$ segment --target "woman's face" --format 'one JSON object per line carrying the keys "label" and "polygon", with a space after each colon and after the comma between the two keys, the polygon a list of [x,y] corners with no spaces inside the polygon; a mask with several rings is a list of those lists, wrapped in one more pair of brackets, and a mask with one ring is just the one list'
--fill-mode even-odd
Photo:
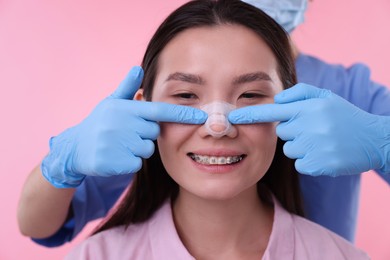
{"label": "woman's face", "polygon": [[[197,107],[216,101],[223,101],[238,107],[260,104],[272,103],[274,95],[282,90],[282,85],[277,73],[277,61],[269,48],[262,39],[249,29],[236,25],[221,25],[213,27],[206,27],[190,29],[183,32],[176,37],[165,47],[160,56],[157,75],[152,95],[152,101],[157,101]],[[273,159],[277,140],[274,123],[267,123],[248,125],[234,125],[232,131],[226,135],[219,138],[211,136],[206,130],[204,125],[190,125],[170,123],[161,123],[161,134],[157,140],[162,161],[168,173],[180,185],[180,192],[187,192],[200,197],[210,199],[230,199],[255,186],[268,169]],[[211,157],[216,157],[222,164],[211,164],[195,161],[194,156]],[[235,163],[227,164],[226,161],[235,161],[240,160]]]}

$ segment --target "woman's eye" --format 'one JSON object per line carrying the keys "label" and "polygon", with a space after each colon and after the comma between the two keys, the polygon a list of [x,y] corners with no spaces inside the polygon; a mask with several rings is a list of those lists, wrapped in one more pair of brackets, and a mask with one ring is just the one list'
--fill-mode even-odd
{"label": "woman's eye", "polygon": [[191,93],[177,93],[179,94],[175,94],[174,96],[182,99],[195,99],[197,96],[195,94]]}
{"label": "woman's eye", "polygon": [[250,92],[245,93],[241,94],[240,98],[250,99],[261,98],[265,97],[265,95],[258,93]]}

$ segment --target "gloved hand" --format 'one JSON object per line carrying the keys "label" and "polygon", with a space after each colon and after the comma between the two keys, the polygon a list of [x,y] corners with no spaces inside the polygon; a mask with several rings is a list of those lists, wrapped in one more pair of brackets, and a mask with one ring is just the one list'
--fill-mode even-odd
{"label": "gloved hand", "polygon": [[142,166],[142,158],[149,158],[154,152],[154,141],[158,137],[160,130],[158,121],[197,124],[205,123],[208,114],[200,110],[187,106],[181,106],[164,103],[137,101],[131,100],[141,84],[143,77],[143,71],[141,67],[134,67],[114,93],[99,103],[87,118],[77,125],[50,139],[50,151],[41,164],[41,169],[44,177],[54,186],[60,188],[77,187],[87,175],[94,176],[107,176],[136,173]]}
{"label": "gloved hand", "polygon": [[230,122],[234,124],[245,124],[280,121],[276,131],[277,135],[286,142],[283,148],[286,156],[296,160],[295,165],[298,172],[314,176],[322,175],[335,176],[356,174],[373,169],[385,172],[390,172],[390,117],[372,115],[360,109],[328,90],[321,89],[308,85],[300,83],[291,88],[284,91],[275,96],[275,104],[270,104],[244,107],[231,112],[228,117]]}

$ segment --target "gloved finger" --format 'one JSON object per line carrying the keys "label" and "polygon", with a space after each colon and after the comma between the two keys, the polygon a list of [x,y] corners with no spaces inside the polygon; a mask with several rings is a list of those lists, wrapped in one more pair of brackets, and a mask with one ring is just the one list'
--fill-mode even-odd
{"label": "gloved finger", "polygon": [[274,97],[275,103],[282,104],[305,100],[315,98],[324,98],[328,96],[332,93],[330,90],[321,89],[304,83],[298,83],[292,87],[281,92]]}
{"label": "gloved finger", "polygon": [[131,164],[129,162],[129,169],[131,173],[135,173],[139,171],[141,169],[142,165],[142,159],[133,155],[130,154],[130,157],[132,157]]}
{"label": "gloved finger", "polygon": [[286,156],[291,159],[300,159],[304,157],[305,153],[305,147],[301,144],[300,143],[298,138],[297,140],[291,141],[286,142],[283,147],[283,151]]}
{"label": "gloved finger", "polygon": [[324,167],[320,168],[318,166],[318,161],[317,163],[309,158],[308,157],[304,157],[301,159],[297,159],[295,162],[295,167],[298,172],[302,174],[313,176],[318,176],[327,175],[332,176],[332,172],[326,172]]}
{"label": "gloved finger", "polygon": [[[136,118],[130,121],[129,121],[128,125],[124,130],[124,131],[128,131],[128,129],[132,129],[132,131],[135,131],[137,135],[144,139],[156,140],[160,133],[160,128],[159,124],[153,121],[148,121],[142,118]],[[129,133],[123,133],[125,137],[125,135],[129,135]]]}
{"label": "gloved finger", "polygon": [[120,175],[134,173],[140,169],[142,165],[142,160],[138,157],[129,152],[130,153],[123,153],[119,157],[117,153],[111,153],[105,154],[104,159],[98,161],[95,165],[93,170],[94,174],[93,175],[97,176],[108,177],[114,175]]}
{"label": "gloved finger", "polygon": [[116,170],[116,174],[119,175],[129,174],[138,172],[141,169],[142,165],[142,159],[132,154],[127,155],[129,156],[127,160],[123,160],[120,164],[115,165]]}
{"label": "gloved finger", "polygon": [[135,156],[144,158],[146,159],[152,156],[155,150],[155,146],[153,142],[153,141],[147,139],[145,140],[144,140],[140,138],[138,140],[134,140],[133,138],[133,143],[132,145],[128,147],[129,151]]}
{"label": "gloved finger", "polygon": [[307,166],[307,164],[304,160],[304,158],[300,158],[302,159],[297,159],[294,164],[297,171],[302,174],[307,175],[313,176],[317,176],[322,175]]}
{"label": "gloved finger", "polygon": [[299,104],[295,103],[289,104],[266,104],[262,105],[248,106],[236,109],[230,112],[228,116],[229,121],[233,124],[249,124],[271,122],[286,121],[293,117],[298,111],[302,109]]}
{"label": "gloved finger", "polygon": [[168,122],[188,124],[201,124],[205,122],[207,118],[207,113],[199,109],[188,106],[185,106],[159,102],[133,101],[138,103],[132,107],[134,113],[139,116],[147,120],[159,122]]}
{"label": "gloved finger", "polygon": [[141,85],[143,78],[144,72],[143,74],[143,69],[139,66],[134,66],[127,75],[114,92],[110,96],[110,98],[121,99],[133,99],[134,95]]}
{"label": "gloved finger", "polygon": [[276,128],[276,133],[279,138],[285,141],[287,141],[294,140],[301,132],[302,131],[301,128],[296,127],[297,124],[299,124],[292,119],[292,120],[287,121],[279,123]]}

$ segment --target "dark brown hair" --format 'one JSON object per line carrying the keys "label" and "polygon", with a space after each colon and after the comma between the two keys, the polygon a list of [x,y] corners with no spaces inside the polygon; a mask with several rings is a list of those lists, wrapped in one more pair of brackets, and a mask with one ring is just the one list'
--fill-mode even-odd
{"label": "dark brown hair", "polygon": [[[210,27],[228,24],[241,25],[248,28],[265,41],[272,51],[278,63],[277,69],[284,88],[288,88],[296,83],[296,75],[293,57],[287,34],[275,21],[257,8],[238,0],[197,0],[186,3],[170,14],[159,27],[150,41],[143,59],[142,65],[145,75],[142,86],[145,99],[150,100],[157,72],[159,57],[165,46],[180,33],[190,28],[203,27]],[[135,176],[131,186],[116,210],[95,232],[96,233],[116,226],[142,222],[148,220],[167,198],[175,199],[179,190],[178,184],[168,175],[161,161],[159,153],[155,152],[151,158],[143,161],[143,167]],[[303,215],[298,183],[298,175],[294,168],[293,161],[283,155],[283,142],[278,138],[276,152],[272,163],[266,174],[258,183],[258,190],[260,198],[265,201],[270,202],[270,195],[265,190],[263,186],[267,187],[287,210],[298,215]]]}

